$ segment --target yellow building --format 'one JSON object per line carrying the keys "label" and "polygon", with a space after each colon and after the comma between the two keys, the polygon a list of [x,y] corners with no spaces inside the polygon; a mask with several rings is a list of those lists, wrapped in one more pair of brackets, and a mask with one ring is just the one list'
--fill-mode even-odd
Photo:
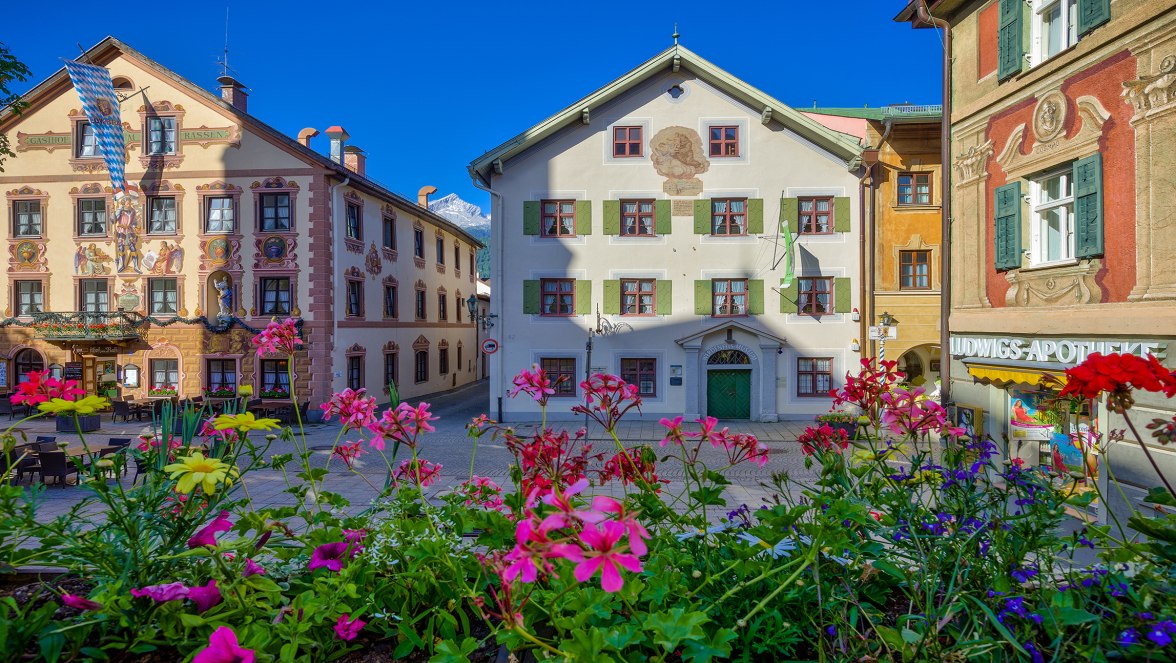
{"label": "yellow building", "polygon": [[0,328],[0,389],[10,389],[35,369],[82,379],[86,388],[125,398],[229,394],[248,384],[261,397],[288,400],[286,364],[277,358],[257,358],[249,339],[272,318],[300,317],[306,346],[294,368],[297,399],[317,404],[345,386],[377,391],[393,380],[407,397],[450,389],[476,379],[476,333],[463,300],[475,291],[474,254],[480,243],[461,229],[426,209],[427,194],[414,203],[367,177],[364,152],[348,144],[342,127],[327,128],[329,155],[310,149],[318,130],[305,129],[294,140],[248,114],[246,89],[231,77],[221,77],[218,97],[109,36],[82,57],[109,70],[122,102],[128,196],[116,198],[77,94],[63,69],[24,95],[29,106],[20,114],[0,115],[0,130],[8,134],[17,155],[0,175],[8,237],[7,269],[0,271],[6,306]]}

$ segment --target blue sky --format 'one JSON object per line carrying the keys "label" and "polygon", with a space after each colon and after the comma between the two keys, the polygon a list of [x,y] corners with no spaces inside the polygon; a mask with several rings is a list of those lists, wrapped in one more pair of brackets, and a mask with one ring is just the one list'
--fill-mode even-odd
{"label": "blue sky", "polygon": [[683,44],[719,66],[794,107],[883,105],[893,103],[940,103],[942,49],[938,33],[892,22],[906,0],[866,0],[760,3],[700,2],[586,2],[314,3],[290,0],[283,2],[200,3],[156,20],[123,11],[99,12],[92,3],[60,3],[77,9],[50,30],[10,30],[0,38],[34,73],[24,90],[60,69],[59,57],[74,57],[110,33],[194,82],[213,89],[224,42],[224,8],[229,7],[230,64],[250,90],[250,113],[292,136],[304,127],[345,126],[353,144],[367,150],[369,175],[413,199],[418,188],[428,183],[487,208],[488,197],[472,186],[464,168],[472,159],[610,81],[667,47],[676,21]]}

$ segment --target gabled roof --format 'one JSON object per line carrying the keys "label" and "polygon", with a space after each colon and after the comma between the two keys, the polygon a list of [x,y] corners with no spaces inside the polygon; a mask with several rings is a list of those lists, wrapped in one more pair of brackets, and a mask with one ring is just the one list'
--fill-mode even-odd
{"label": "gabled roof", "polygon": [[754,335],[770,339],[778,342],[783,345],[788,343],[785,339],[759,328],[747,324],[737,320],[726,320],[705,329],[675,340],[676,345],[684,345],[691,341],[700,339],[710,334],[729,328],[742,330]]}
{"label": "gabled roof", "polygon": [[[464,238],[466,242],[480,248],[484,245],[462,228],[373,180],[355,173],[251,115],[236,108],[204,88],[183,77],[114,37],[108,36],[84,53],[81,59],[100,65],[113,61],[117,54],[128,56],[161,77],[167,79],[207,105],[228,117],[235,118],[250,129],[284,150],[314,166],[322,167],[337,178],[350,178],[350,185],[367,191],[406,211],[427,218],[430,222]],[[63,67],[21,97],[34,109],[41,102],[72,88],[67,71]],[[18,116],[11,108],[0,113],[0,131]]]}
{"label": "gabled roof", "polygon": [[470,173],[484,182],[489,182],[488,172],[496,160],[505,161],[571,124],[581,122],[583,111],[597,108],[651,78],[667,70],[685,69],[723,92],[761,111],[770,109],[771,119],[821,147],[849,164],[860,155],[861,148],[854,139],[825,127],[771,96],[723,70],[683,46],[675,44],[624,75],[560,111],[552,116],[477,158],[469,166]]}

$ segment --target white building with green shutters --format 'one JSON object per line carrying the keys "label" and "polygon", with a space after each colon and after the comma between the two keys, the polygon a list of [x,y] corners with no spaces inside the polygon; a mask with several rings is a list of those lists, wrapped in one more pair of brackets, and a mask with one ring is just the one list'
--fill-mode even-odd
{"label": "white building with green shutters", "polygon": [[[577,385],[588,372],[612,372],[640,387],[645,417],[711,415],[724,419],[807,419],[830,408],[829,390],[857,365],[862,331],[854,313],[860,299],[860,150],[857,138],[827,129],[677,44],[475,160],[468,168],[477,185],[492,195],[492,312],[499,316],[489,335],[499,343],[490,360],[490,414],[511,421],[536,419],[539,410],[532,401],[506,398],[516,372],[537,363],[554,376],[567,376],[550,408],[557,418],[583,397]],[[785,232],[794,233],[795,246],[790,257],[785,252]],[[784,285],[789,259],[797,278]]]}

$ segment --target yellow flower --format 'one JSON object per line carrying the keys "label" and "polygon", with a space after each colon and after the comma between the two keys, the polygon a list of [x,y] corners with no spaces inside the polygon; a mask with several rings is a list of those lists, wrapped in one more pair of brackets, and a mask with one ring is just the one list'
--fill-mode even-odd
{"label": "yellow flower", "polygon": [[186,493],[192,492],[199,484],[207,494],[214,494],[219,483],[224,482],[226,486],[231,485],[231,478],[237,475],[237,469],[228,465],[219,459],[211,458],[205,458],[202,453],[196,452],[192,455],[181,459],[177,462],[164,467],[164,471],[170,472],[173,480],[178,478],[177,492]]}
{"label": "yellow flower", "polygon": [[253,387],[250,385],[238,385],[237,392],[238,396],[243,397],[248,397],[253,395]]}
{"label": "yellow flower", "polygon": [[109,406],[108,398],[97,396],[87,396],[74,402],[58,398],[38,404],[38,409],[43,412],[59,414],[66,413],[75,413],[79,415],[89,415]]}
{"label": "yellow flower", "polygon": [[280,421],[273,418],[265,418],[257,419],[253,413],[249,412],[220,415],[214,420],[214,427],[218,430],[227,430],[232,429],[244,432],[255,430],[267,430],[280,427]]}

